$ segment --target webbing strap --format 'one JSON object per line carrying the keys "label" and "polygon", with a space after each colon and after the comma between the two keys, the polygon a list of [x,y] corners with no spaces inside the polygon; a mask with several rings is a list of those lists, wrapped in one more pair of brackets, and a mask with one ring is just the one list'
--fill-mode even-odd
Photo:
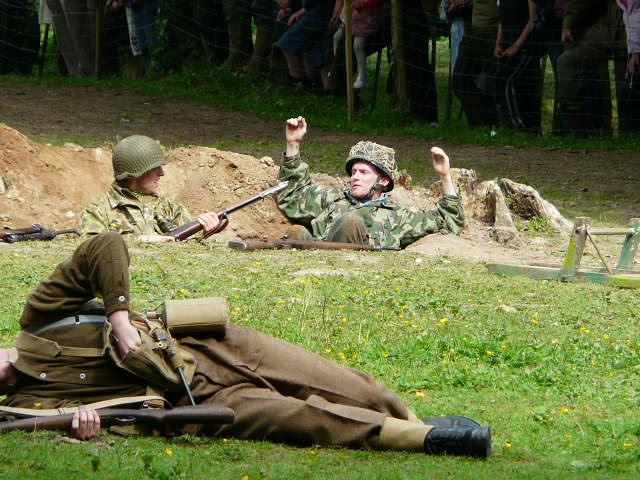
{"label": "webbing strap", "polygon": [[44,325],[39,325],[28,327],[24,329],[31,334],[38,335],[48,330],[65,326],[85,324],[88,323],[104,323],[107,318],[103,315],[86,315],[80,314],[63,318],[55,322]]}
{"label": "webbing strap", "polygon": [[83,409],[93,409],[95,410],[117,406],[147,402],[157,402],[168,403],[162,396],[146,395],[144,396],[138,396],[122,397],[101,401],[79,406],[71,407],[66,407],[50,409],[38,409],[4,406],[0,406],[0,412],[8,413],[26,417],[37,416],[53,416],[74,413]]}

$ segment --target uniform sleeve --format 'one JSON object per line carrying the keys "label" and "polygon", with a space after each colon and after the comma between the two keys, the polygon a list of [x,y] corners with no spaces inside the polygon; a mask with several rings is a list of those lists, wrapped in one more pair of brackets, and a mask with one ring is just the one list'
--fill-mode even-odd
{"label": "uniform sleeve", "polygon": [[291,157],[284,157],[279,172],[279,181],[289,181],[288,187],[277,193],[277,203],[279,208],[289,219],[302,224],[309,228],[312,220],[316,218],[327,206],[330,201],[335,198],[337,190],[327,189],[312,185],[308,164],[300,160],[299,155]]}
{"label": "uniform sleeve", "polygon": [[410,212],[406,220],[400,228],[400,243],[403,248],[427,234],[437,232],[444,229],[449,231],[455,234],[459,233],[464,225],[465,218],[460,197],[453,195],[445,195],[438,201],[436,210],[428,211]]}
{"label": "uniform sleeve", "polygon": [[[178,227],[194,219],[196,217],[193,217],[185,206],[168,197],[163,197],[162,213],[162,217],[169,222],[172,228]],[[161,233],[163,229],[159,229],[158,232]]]}
{"label": "uniform sleeve", "polygon": [[110,209],[105,204],[104,199],[99,199],[94,201],[82,211],[80,222],[78,228],[82,235],[94,235],[109,230],[109,225],[111,220],[109,215]]}
{"label": "uniform sleeve", "polygon": [[28,326],[42,317],[41,313],[72,313],[78,311],[83,304],[96,297],[102,297],[107,316],[117,310],[130,310],[129,252],[121,235],[114,232],[105,232],[90,238],[80,245],[70,258],[58,265],[52,274],[40,283],[33,293],[29,295],[20,323],[22,327]]}

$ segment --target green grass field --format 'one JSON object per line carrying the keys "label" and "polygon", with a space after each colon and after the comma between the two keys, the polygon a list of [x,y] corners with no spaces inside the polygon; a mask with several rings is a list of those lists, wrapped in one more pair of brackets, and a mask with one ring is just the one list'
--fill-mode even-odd
{"label": "green grass field", "polygon": [[[463,413],[494,426],[494,455],[487,461],[390,452],[370,452],[316,447],[296,448],[260,442],[200,438],[136,439],[105,435],[101,440],[82,444],[68,443],[55,433],[13,433],[2,438],[0,474],[3,478],[224,478],[232,479],[291,478],[472,478],[637,478],[640,427],[634,412],[639,400],[638,364],[640,303],[637,292],[586,284],[568,284],[489,276],[482,264],[471,264],[444,257],[416,262],[417,256],[408,252],[356,253],[309,251],[239,252],[208,244],[150,245],[133,243],[132,274],[135,309],[142,310],[167,298],[228,296],[232,320],[299,344],[332,360],[372,372],[396,390],[420,416]],[[57,240],[47,243],[17,244],[1,247],[0,342],[7,347],[15,337],[24,296],[76,246],[77,240]],[[510,313],[498,308],[504,304],[518,310]]]}

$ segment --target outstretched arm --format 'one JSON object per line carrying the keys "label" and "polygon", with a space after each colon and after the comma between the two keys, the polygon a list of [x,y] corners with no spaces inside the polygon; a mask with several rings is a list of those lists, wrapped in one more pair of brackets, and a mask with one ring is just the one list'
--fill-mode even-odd
{"label": "outstretched arm", "polygon": [[291,157],[299,154],[300,148],[300,143],[306,134],[307,130],[307,124],[305,118],[301,116],[288,119],[285,124],[286,148],[286,156]]}
{"label": "outstretched arm", "polygon": [[442,183],[443,193],[446,195],[456,195],[456,192],[450,172],[450,163],[449,158],[445,152],[439,147],[432,147],[430,150],[434,170],[439,174]]}

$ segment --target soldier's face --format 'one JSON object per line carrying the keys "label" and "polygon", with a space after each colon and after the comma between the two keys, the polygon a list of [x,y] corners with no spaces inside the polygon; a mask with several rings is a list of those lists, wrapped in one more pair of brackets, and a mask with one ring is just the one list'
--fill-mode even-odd
{"label": "soldier's face", "polygon": [[[377,169],[372,165],[363,161],[358,161],[353,163],[351,173],[351,192],[354,197],[358,199],[366,199],[372,187],[376,184],[379,174]],[[380,178],[380,184],[385,186],[389,183],[389,179],[386,177]],[[380,198],[380,193],[377,189],[370,199],[374,200]]]}
{"label": "soldier's face", "polygon": [[128,185],[130,189],[146,194],[156,194],[159,187],[160,178],[165,175],[162,165],[140,176],[130,179]]}

